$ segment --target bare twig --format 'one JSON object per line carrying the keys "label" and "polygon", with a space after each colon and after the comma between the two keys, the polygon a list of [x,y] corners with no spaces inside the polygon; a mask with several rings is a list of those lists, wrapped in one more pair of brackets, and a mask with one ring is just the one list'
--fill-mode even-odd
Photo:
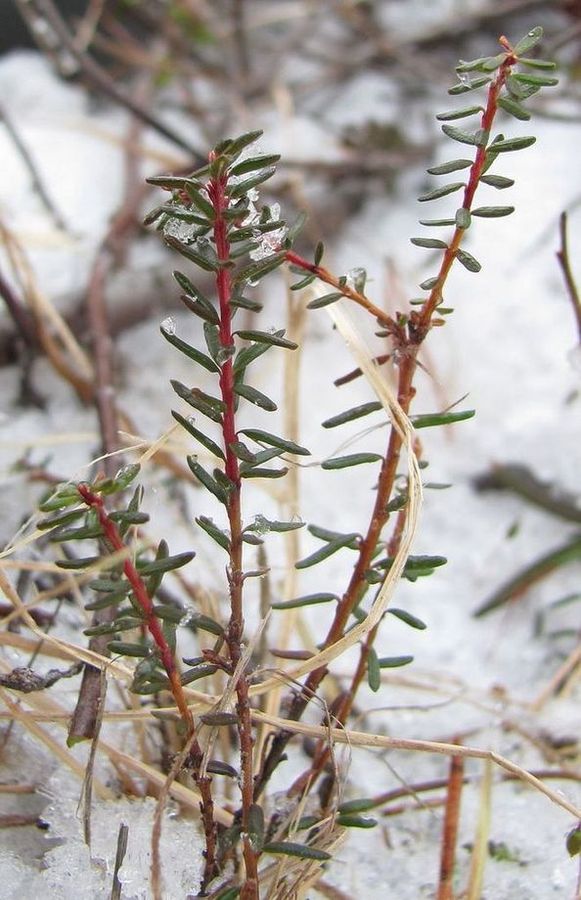
{"label": "bare twig", "polygon": [[63,231],[67,230],[66,223],[52,200],[39,172],[35,162],[25,143],[1,104],[0,105],[0,119],[3,123],[31,178],[33,188],[57,228]]}
{"label": "bare twig", "polygon": [[107,97],[131,112],[135,116],[188,154],[191,158],[194,166],[200,165],[201,156],[192,145],[168,126],[166,126],[125,92],[118,87],[108,73],[83,50],[79,48],[66,23],[52,0],[31,0],[26,4],[29,13],[26,17],[28,22],[31,12],[47,23],[62,46],[78,64],[83,74],[89,82]]}
{"label": "bare twig", "polygon": [[556,255],[562,270],[566,286],[575,316],[579,339],[581,342],[581,299],[572,269],[569,254],[567,226],[568,228],[568,220],[567,213],[563,212],[560,217],[559,225],[561,245]]}
{"label": "bare twig", "polygon": [[460,804],[463,782],[463,771],[464,765],[462,757],[452,756],[450,766],[441,848],[440,871],[437,896],[437,900],[453,900],[453,893],[452,882],[454,873],[459,822]]}
{"label": "bare twig", "polygon": [[3,675],[0,674],[0,686],[24,693],[29,693],[44,690],[49,688],[62,679],[76,676],[82,670],[82,663],[76,663],[66,670],[51,669],[44,675],[40,675],[27,666],[14,668],[10,673]]}

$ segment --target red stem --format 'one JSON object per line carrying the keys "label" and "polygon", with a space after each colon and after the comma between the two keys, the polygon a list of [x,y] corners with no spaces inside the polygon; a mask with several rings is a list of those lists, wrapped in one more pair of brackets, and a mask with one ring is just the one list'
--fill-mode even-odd
{"label": "red stem", "polygon": [[[402,409],[408,414],[415,391],[413,384],[419,350],[433,324],[433,316],[441,300],[444,285],[465,233],[465,229],[457,227],[443,257],[437,280],[421,311],[409,313],[408,326],[405,330],[383,312],[380,319],[377,308],[363,295],[339,284],[339,280],[323,269],[305,261],[299,256],[289,251],[286,255],[287,260],[334,286],[347,297],[365,308],[387,326],[399,355],[398,400]],[[402,439],[397,430],[392,428],[379,476],[374,507],[367,532],[359,547],[359,555],[348,586],[337,608],[334,619],[322,647],[327,648],[341,639],[350,616],[362,597],[366,586],[365,575],[371,564],[374,552],[389,517],[387,509],[394,485],[402,447]],[[517,61],[516,57],[509,51],[488,91],[487,104],[481,119],[480,128],[488,134],[491,129],[497,109],[498,97],[512,67]],[[329,670],[323,665],[310,673],[301,692],[294,695],[288,717],[298,721]],[[360,659],[350,687],[338,711],[338,715],[343,723],[350,711],[356,691],[365,674],[367,658],[378,628],[369,634],[361,650]],[[260,793],[277,765],[291,736],[291,732],[281,732],[274,739],[269,753],[264,762],[256,784],[255,795]],[[463,208],[469,211],[486,162],[486,146],[479,146],[471,168],[463,200]],[[328,757],[328,751],[320,746],[310,770],[295,783],[294,789],[313,783],[313,775],[319,772]],[[399,515],[399,532],[391,543],[391,550],[395,553],[400,548],[402,519]]]}
{"label": "red stem", "polygon": [[[236,395],[234,389],[233,357],[229,356],[221,365],[219,382],[224,409],[222,427],[225,458],[225,473],[232,485],[227,502],[227,511],[230,528],[229,568],[228,575],[231,611],[226,638],[233,669],[238,665],[242,655],[242,639],[244,626],[242,589],[243,585],[242,546],[241,483],[239,462],[231,447],[237,439],[236,426]],[[249,814],[254,792],[252,723],[247,674],[242,672],[236,684],[242,779],[241,791],[242,807],[243,851],[247,878],[240,893],[243,900],[259,900],[257,857],[248,837]],[[218,261],[228,263],[230,252],[225,215],[228,205],[228,174],[221,174],[212,178],[208,186],[208,193],[215,215],[213,233]],[[219,328],[220,345],[224,348],[233,347],[230,268],[226,265],[219,267],[216,277],[220,319]]]}
{"label": "red stem", "polygon": [[[131,560],[126,558],[123,562],[123,571],[132,588],[133,594],[143,613],[146,626],[157,647],[161,661],[170,682],[171,692],[187,729],[188,737],[195,734],[194,720],[187,703],[173,654],[168,644],[155,611],[153,601],[143,580]],[[216,831],[213,812],[213,800],[211,790],[211,778],[196,774],[204,754],[196,737],[193,738],[191,757],[196,783],[200,791],[201,801],[200,805],[206,840],[205,865],[203,883],[207,884],[213,876],[216,868]],[[96,511],[106,542],[114,552],[124,552],[126,548],[117,526],[108,515],[102,497],[91,490],[89,485],[82,483],[77,485],[77,489],[84,502]]]}

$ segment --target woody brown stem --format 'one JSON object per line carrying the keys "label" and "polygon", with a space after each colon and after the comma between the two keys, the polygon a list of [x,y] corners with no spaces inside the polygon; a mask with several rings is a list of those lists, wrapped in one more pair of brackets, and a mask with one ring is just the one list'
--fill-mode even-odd
{"label": "woody brown stem", "polygon": [[[362,294],[354,290],[320,267],[307,262],[289,250],[286,255],[287,261],[333,286],[346,297],[365,309],[387,328],[395,344],[399,359],[397,396],[401,409],[408,415],[415,392],[413,385],[419,350],[434,323],[435,314],[442,299],[444,286],[466,230],[457,226],[444,253],[436,281],[420,311],[409,313],[404,327],[387,315]],[[358,557],[347,588],[339,604],[322,649],[330,647],[343,637],[349,618],[363,596],[367,585],[365,575],[371,564],[376,547],[389,517],[388,505],[393,491],[403,443],[403,439],[397,429],[392,428],[378,479],[375,502],[367,531],[359,546]],[[496,112],[499,94],[517,59],[510,49],[489,88],[487,102],[480,124],[482,132],[489,136]],[[328,672],[327,666],[320,666],[309,674],[302,690],[293,697],[288,717],[298,721]],[[256,781],[255,795],[259,795],[277,766],[292,735],[289,731],[276,735]],[[344,721],[352,706],[353,698],[366,670],[367,658],[377,632],[376,627],[368,636],[361,650],[360,661],[345,700],[339,709],[340,721]],[[486,141],[477,150],[464,193],[462,208],[469,212],[486,162]],[[320,748],[314,759],[314,770],[320,771],[329,752]],[[313,767],[297,782],[305,786],[312,783]],[[398,552],[402,530],[393,542],[392,551]]]}

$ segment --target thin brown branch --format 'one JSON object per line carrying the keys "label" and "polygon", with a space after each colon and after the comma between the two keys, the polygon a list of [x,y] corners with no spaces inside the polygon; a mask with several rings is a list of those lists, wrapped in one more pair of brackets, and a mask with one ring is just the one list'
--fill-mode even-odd
{"label": "thin brown branch", "polygon": [[463,774],[464,762],[462,758],[453,756],[450,762],[449,778],[442,837],[439,880],[437,896],[437,900],[454,900],[453,883],[459,822],[460,805],[463,782]]}
{"label": "thin brown branch", "polygon": [[568,239],[568,220],[567,213],[563,212],[560,217],[559,223],[560,239],[561,243],[560,248],[557,252],[557,258],[562,270],[569,298],[571,302],[576,322],[579,339],[581,343],[581,299],[572,268],[569,254]]}
{"label": "thin brown branch", "polygon": [[[439,273],[427,299],[418,312],[412,311],[409,316],[394,320],[362,294],[341,281],[319,266],[309,263],[290,250],[286,255],[287,261],[334,287],[346,297],[364,308],[385,326],[392,340],[398,361],[398,376],[397,399],[400,407],[407,415],[415,394],[414,381],[420,347],[436,321],[435,314],[443,296],[443,289],[465,234],[465,229],[456,226],[451,242],[444,251]],[[394,487],[403,445],[403,436],[398,428],[391,428],[387,447],[378,478],[375,501],[367,531],[359,546],[358,557],[346,590],[337,606],[333,621],[323,644],[323,649],[327,649],[342,638],[351,615],[367,589],[366,574],[372,564],[373,556],[389,517],[389,503]],[[489,136],[497,110],[498,97],[517,59],[505,39],[501,39],[505,57],[488,89],[488,98],[480,122],[482,134]],[[302,691],[293,697],[288,718],[294,720],[299,719],[329,671],[326,666],[320,666],[309,673]],[[256,779],[255,795],[259,795],[278,764],[291,736],[290,732],[281,731],[274,737],[271,748]],[[463,208],[469,214],[486,161],[486,141],[478,146],[464,192]],[[356,677],[361,680],[370,645],[369,637],[361,655]],[[322,763],[322,755],[317,754],[317,764]],[[304,784],[312,783],[306,774]]]}
{"label": "thin brown branch", "polygon": [[37,194],[51,219],[59,230],[66,231],[67,227],[65,221],[55,205],[45,185],[32,155],[2,105],[0,103],[0,119],[4,124],[7,132],[31,178],[33,191]]}
{"label": "thin brown branch", "polygon": [[124,91],[119,88],[108,73],[76,43],[68,28],[67,24],[52,0],[31,0],[26,5],[28,9],[27,21],[34,15],[47,23],[62,46],[77,63],[82,73],[93,86],[111,100],[129,111],[143,122],[186,152],[191,159],[194,166],[201,165],[200,156],[193,146],[172,129],[161,122]]}

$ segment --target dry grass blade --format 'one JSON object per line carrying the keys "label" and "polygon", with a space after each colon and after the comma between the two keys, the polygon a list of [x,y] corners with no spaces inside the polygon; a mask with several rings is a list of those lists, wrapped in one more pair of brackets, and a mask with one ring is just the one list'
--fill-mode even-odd
{"label": "dry grass blade", "polygon": [[495,751],[434,741],[393,738],[383,735],[352,731],[347,729],[327,728],[300,723],[292,720],[269,716],[256,710],[252,717],[257,721],[265,721],[288,732],[324,739],[353,746],[423,752],[449,756],[455,756],[488,760],[547,796],[551,801],[577,819],[581,819],[581,808],[566,799],[560,791],[553,790],[540,779]]}
{"label": "dry grass blade", "polygon": [[484,767],[484,775],[482,781],[480,795],[480,803],[476,834],[471,857],[471,862],[468,886],[466,890],[466,900],[479,900],[482,895],[483,880],[488,850],[488,840],[490,829],[492,789],[492,761],[486,760]]}

